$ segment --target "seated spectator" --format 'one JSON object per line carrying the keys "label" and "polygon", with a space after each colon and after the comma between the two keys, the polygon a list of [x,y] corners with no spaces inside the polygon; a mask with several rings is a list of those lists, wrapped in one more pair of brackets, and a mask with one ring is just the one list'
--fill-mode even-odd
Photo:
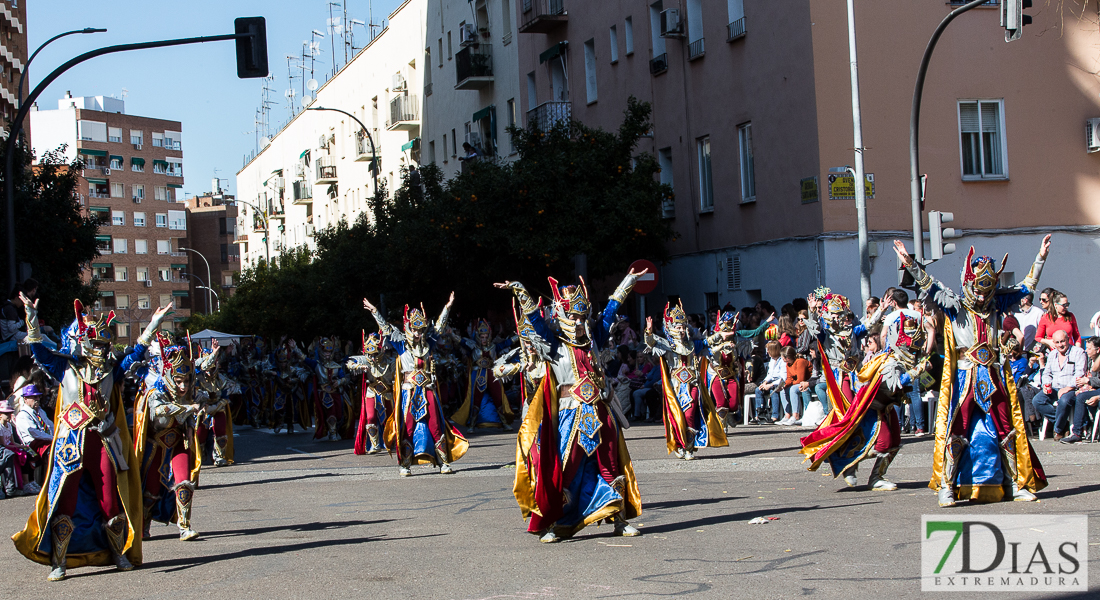
{"label": "seated spectator", "polygon": [[0,498],[7,497],[15,497],[34,493],[38,491],[37,485],[32,482],[26,484],[23,471],[25,467],[33,465],[32,454],[29,447],[22,445],[15,436],[15,431],[12,425],[12,416],[15,411],[11,398],[0,400],[0,489]]}
{"label": "seated spectator", "polygon": [[660,406],[662,381],[658,358],[650,353],[643,353],[645,365],[648,369],[639,387],[632,392],[633,402],[632,419],[639,420],[645,418],[645,422],[654,422],[661,413]]}
{"label": "seated spectator", "polygon": [[1035,339],[1042,342],[1049,348],[1054,349],[1053,334],[1057,331],[1063,331],[1067,334],[1070,345],[1081,346],[1081,337],[1075,317],[1069,310],[1070,303],[1066,295],[1056,290],[1051,293],[1049,308],[1040,320],[1036,330]]}
{"label": "seated spectator", "polygon": [[785,347],[782,352],[784,360],[787,366],[787,376],[784,386],[784,391],[790,397],[786,405],[789,409],[783,420],[777,424],[781,425],[801,425],[802,410],[811,402],[811,394],[810,381],[811,369],[809,361],[799,356],[793,347]]}
{"label": "seated spectator", "polygon": [[29,447],[40,457],[44,457],[48,454],[53,437],[53,425],[47,413],[41,408],[40,403],[42,393],[38,385],[32,383],[21,388],[17,393],[21,398],[21,406],[15,417],[16,428],[20,442]]}
{"label": "seated spectator", "polygon": [[[781,400],[781,389],[787,377],[786,363],[782,358],[780,352],[781,347],[778,341],[772,340],[767,343],[766,350],[769,358],[764,379],[757,387],[755,393],[755,401],[758,423],[773,423],[779,420],[779,415]],[[770,419],[764,410],[764,401],[766,393],[770,398],[772,408]]]}
{"label": "seated spectator", "polygon": [[1068,334],[1063,330],[1056,330],[1051,337],[1054,348],[1047,355],[1042,377],[1042,391],[1033,397],[1033,405],[1041,417],[1054,422],[1054,441],[1060,441],[1068,428],[1068,416],[1073,407],[1079,380],[1085,376],[1089,361],[1085,352],[1078,347],[1070,345]]}
{"label": "seated spectator", "polygon": [[1093,421],[1100,416],[1096,408],[1100,402],[1100,338],[1092,337],[1086,342],[1086,353],[1090,363],[1089,373],[1084,377],[1077,379],[1078,391],[1074,398],[1073,419],[1070,435],[1061,439],[1062,444],[1080,443],[1085,435],[1086,419],[1091,408]]}

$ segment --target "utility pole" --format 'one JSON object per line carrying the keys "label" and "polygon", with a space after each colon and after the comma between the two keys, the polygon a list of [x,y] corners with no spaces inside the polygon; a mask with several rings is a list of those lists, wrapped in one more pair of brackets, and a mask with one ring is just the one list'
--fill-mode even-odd
{"label": "utility pole", "polygon": [[852,103],[854,138],[854,186],[857,221],[857,233],[860,269],[860,291],[863,305],[871,296],[870,271],[870,261],[868,241],[868,228],[866,208],[865,180],[860,102],[856,45],[856,37],[854,9],[854,0],[847,0],[848,33],[852,95]]}

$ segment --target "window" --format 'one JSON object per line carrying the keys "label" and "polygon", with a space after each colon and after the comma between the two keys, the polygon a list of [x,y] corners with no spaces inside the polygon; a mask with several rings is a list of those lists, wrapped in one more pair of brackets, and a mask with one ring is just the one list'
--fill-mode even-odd
{"label": "window", "polygon": [[186,230],[186,211],[169,210],[168,215],[169,229],[176,230]]}
{"label": "window", "polygon": [[451,133],[451,142],[452,158],[457,157],[457,147],[456,134],[456,130],[452,128]]}
{"label": "window", "polygon": [[738,136],[740,155],[741,203],[754,202],[756,198],[754,163],[752,144],[752,136],[751,123],[746,123],[738,126]]}
{"label": "window", "polygon": [[512,28],[511,5],[514,0],[500,0],[502,7],[502,42],[505,46],[511,42],[512,34]]}
{"label": "window", "polygon": [[155,223],[156,227],[168,227],[168,215],[163,213],[159,213],[155,215]]}
{"label": "window", "polygon": [[131,144],[137,145],[141,145],[143,142],[143,132],[140,130],[130,130],[130,140]]}
{"label": "window", "polygon": [[596,63],[596,57],[593,38],[584,43],[584,59],[587,102],[590,104],[597,101],[597,86]]}
{"label": "window", "polygon": [[142,309],[150,309],[150,296],[142,294],[137,296],[137,308]]}
{"label": "window", "polygon": [[116,335],[119,338],[129,338],[129,325],[128,323],[116,321],[115,325]]}
{"label": "window", "polygon": [[89,216],[97,221],[101,224],[106,224],[110,219],[110,209],[106,207],[89,206]]}
{"label": "window", "polygon": [[110,193],[111,197],[116,198],[120,198],[124,197],[124,184],[120,183],[110,183]]}
{"label": "window", "polygon": [[438,40],[438,50],[437,54],[438,62],[438,66],[441,68],[443,65],[443,39],[441,36]]}
{"label": "window", "polygon": [[728,18],[729,20],[727,28],[727,41],[732,41],[745,35],[745,23],[744,0],[727,0]]}
{"label": "window", "polygon": [[611,51],[610,50],[611,63],[614,64],[618,62],[618,47],[616,26],[612,25],[609,30],[609,39]]}
{"label": "window", "polygon": [[116,303],[116,308],[123,309],[129,308],[129,299],[128,295],[115,295]]}
{"label": "window", "polygon": [[1006,179],[1008,175],[1006,166],[1007,158],[1003,136],[1003,100],[960,100],[958,104],[961,151],[962,176],[964,180],[997,179]]}
{"label": "window", "polygon": [[164,147],[164,137],[162,133],[152,132],[152,147]]}
{"label": "window", "polygon": [[115,282],[123,282],[128,281],[127,271],[127,267],[117,267],[116,265],[115,269]]}
{"label": "window", "polygon": [[115,238],[113,241],[113,253],[120,254],[127,253],[127,240]]}
{"label": "window", "polygon": [[447,39],[447,56],[448,60],[452,60],[453,56],[452,40],[452,36],[449,30],[446,35]]}
{"label": "window", "polygon": [[134,172],[144,172],[144,167],[145,163],[144,159],[136,157],[131,157],[131,170]]}
{"label": "window", "polygon": [[167,169],[168,163],[164,161],[154,160],[153,163],[153,174],[167,174]]}
{"label": "window", "polygon": [[158,201],[166,201],[168,198],[168,188],[164,186],[154,186],[154,199]]}
{"label": "window", "polygon": [[446,155],[447,148],[447,134],[445,134],[444,133],[442,142],[443,144],[443,150],[444,158],[443,163],[446,164],[447,162],[447,153]]}
{"label": "window", "polygon": [[224,274],[223,277],[223,286],[228,287],[232,287],[234,284],[234,276],[231,274]]}
{"label": "window", "polygon": [[[171,281],[171,269],[168,267],[158,267],[158,277],[159,281],[163,282],[167,282]],[[161,304],[162,306],[168,304],[162,301]]]}
{"label": "window", "polygon": [[[136,273],[137,281],[142,282],[149,281],[149,267],[136,267]],[[140,295],[139,297],[139,304],[140,302]]]}
{"label": "window", "polygon": [[124,158],[121,156],[111,155],[109,162],[109,168],[115,170],[119,170],[123,169],[124,162]]}
{"label": "window", "polygon": [[714,206],[711,161],[711,156],[709,136],[697,139],[697,145],[700,199],[700,212],[713,212]]}
{"label": "window", "polygon": [[434,164],[436,163],[436,154],[435,141],[433,140],[429,142],[429,163]]}
{"label": "window", "polygon": [[96,279],[105,280],[113,279],[111,272],[112,265],[107,264],[92,265],[92,277]]}
{"label": "window", "polygon": [[163,307],[168,305],[172,300],[172,296],[168,294],[161,294],[159,297],[159,306]]}
{"label": "window", "polygon": [[168,255],[171,251],[171,244],[170,240],[156,240],[157,249],[157,253],[161,255]]}
{"label": "window", "polygon": [[[517,124],[516,103],[514,98],[507,100],[506,106],[507,114],[507,123],[508,127],[515,127]],[[511,134],[509,132],[509,144],[510,152],[513,153],[517,151],[514,144],[514,140]]]}
{"label": "window", "polygon": [[530,72],[527,76],[528,111],[533,110],[538,107],[537,98],[537,85],[535,72]]}
{"label": "window", "polygon": [[148,241],[143,239],[135,240],[135,254],[148,254]]}
{"label": "window", "polygon": [[108,142],[121,143],[122,141],[122,128],[108,127]]}
{"label": "window", "polygon": [[628,56],[633,55],[634,49],[632,19],[633,18],[628,16],[625,20],[624,27],[624,34],[625,54]]}
{"label": "window", "polygon": [[659,0],[650,5],[651,37],[653,59],[656,59],[666,53],[665,38],[660,35],[661,30],[660,23],[660,14],[663,9],[663,2]]}
{"label": "window", "polygon": [[[671,147],[658,150],[659,175],[660,183],[673,188],[673,168]],[[674,197],[670,195],[662,201],[662,216],[666,218],[671,218],[675,216],[675,210]]]}
{"label": "window", "polygon": [[146,227],[145,217],[145,213],[141,212],[135,212],[133,216],[133,225],[136,227]]}
{"label": "window", "polygon": [[112,226],[125,226],[125,211],[112,211]]}
{"label": "window", "polygon": [[693,45],[699,40],[703,39],[703,29],[702,0],[687,0],[686,4],[687,16],[688,38],[689,44]]}
{"label": "window", "polygon": [[90,121],[84,120],[77,121],[78,131],[78,138],[83,141],[106,142],[108,137],[107,125],[103,122]]}
{"label": "window", "polygon": [[132,197],[139,200],[144,199],[144,184],[133,184],[132,187]]}

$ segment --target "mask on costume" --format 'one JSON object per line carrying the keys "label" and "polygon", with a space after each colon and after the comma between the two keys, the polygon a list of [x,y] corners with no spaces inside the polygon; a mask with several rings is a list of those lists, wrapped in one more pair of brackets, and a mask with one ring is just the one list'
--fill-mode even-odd
{"label": "mask on costume", "polygon": [[1008,255],[1006,254],[998,271],[995,267],[995,263],[992,258],[987,256],[974,257],[974,249],[971,245],[961,274],[964,300],[969,307],[975,310],[986,311],[991,307],[1001,275],[1006,265]]}
{"label": "mask on costume", "polygon": [[736,313],[731,311],[727,311],[719,314],[717,321],[716,320],[714,331],[717,332],[728,332],[735,331],[736,317]]}
{"label": "mask on costume", "polygon": [[380,336],[378,333],[373,333],[368,336],[364,334],[363,343],[363,353],[375,361],[381,354],[384,346]]}
{"label": "mask on costume", "polygon": [[254,344],[258,354],[262,357],[265,352],[265,343],[262,337],[257,336],[255,339],[255,344]]}
{"label": "mask on costume", "polygon": [[898,318],[891,320],[887,333],[887,343],[893,350],[895,355],[908,369],[912,369],[917,363],[922,355],[926,336],[922,324],[922,316],[918,312],[907,309],[900,309]]}
{"label": "mask on costume", "polygon": [[836,334],[840,334],[851,330],[848,324],[848,315],[850,311],[849,303],[846,297],[838,294],[829,293],[823,298],[822,316],[830,332]]}
{"label": "mask on costume", "polygon": [[290,353],[288,347],[283,346],[276,349],[274,353],[276,363],[280,369],[284,368],[288,365],[289,361],[289,357]]}
{"label": "mask on costume", "polygon": [[414,308],[410,311],[409,306],[405,304],[404,321],[404,327],[406,335],[410,340],[419,340],[428,329],[429,325],[422,304],[420,308]]}
{"label": "mask on costume", "polygon": [[95,317],[84,313],[84,305],[77,299],[74,304],[76,316],[76,323],[75,336],[85,360],[97,370],[106,370],[110,359],[111,345],[115,338],[110,328],[114,323],[116,317],[114,311]]}
{"label": "mask on costume", "polygon": [[194,373],[189,346],[171,345],[171,339],[159,332],[156,335],[160,347],[161,359],[161,377],[165,390],[174,401],[180,402],[186,400],[189,394]]}
{"label": "mask on costume", "polygon": [[687,316],[682,307],[682,303],[674,306],[669,303],[666,306],[664,313],[665,332],[670,338],[674,337],[681,338],[686,336],[688,329]]}
{"label": "mask on costume", "polygon": [[475,330],[475,335],[478,343],[484,346],[487,346],[492,338],[491,326],[484,319],[480,319]]}
{"label": "mask on costume", "polygon": [[579,285],[559,286],[557,281],[553,278],[548,278],[554,297],[554,307],[555,319],[560,329],[563,341],[570,345],[581,346],[588,344],[590,339],[587,322],[591,310],[586,286],[582,278]]}
{"label": "mask on costume", "polygon": [[326,337],[321,339],[318,345],[319,356],[325,361],[330,361],[334,354],[337,346],[335,339]]}

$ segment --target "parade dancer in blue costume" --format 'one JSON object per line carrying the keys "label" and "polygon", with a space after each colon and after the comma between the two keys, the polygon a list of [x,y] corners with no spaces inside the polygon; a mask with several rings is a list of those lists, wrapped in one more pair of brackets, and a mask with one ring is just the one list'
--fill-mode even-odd
{"label": "parade dancer in blue costume", "polygon": [[501,382],[494,375],[492,369],[494,363],[512,344],[511,338],[505,340],[493,339],[490,325],[484,320],[479,320],[475,332],[476,339],[463,338],[462,342],[470,354],[466,392],[464,402],[456,411],[452,417],[455,422],[464,424],[470,428],[501,428],[510,432],[513,415]]}
{"label": "parade dancer in blue costume", "polygon": [[541,542],[552,542],[571,536],[590,524],[606,520],[614,524],[615,535],[634,536],[641,533],[626,521],[641,514],[641,501],[622,430],[628,426],[607,385],[599,355],[601,345],[607,344],[616,313],[642,273],[630,272],[614,292],[599,320],[590,322],[591,309],[585,284],[561,286],[552,278],[548,279],[554,295],[554,316],[558,331],[551,331],[535,301],[523,285],[515,281],[496,284],[498,288],[512,290],[530,324],[532,340],[549,348],[544,375],[520,428],[514,494],[525,517],[531,516],[527,531],[540,535]]}

